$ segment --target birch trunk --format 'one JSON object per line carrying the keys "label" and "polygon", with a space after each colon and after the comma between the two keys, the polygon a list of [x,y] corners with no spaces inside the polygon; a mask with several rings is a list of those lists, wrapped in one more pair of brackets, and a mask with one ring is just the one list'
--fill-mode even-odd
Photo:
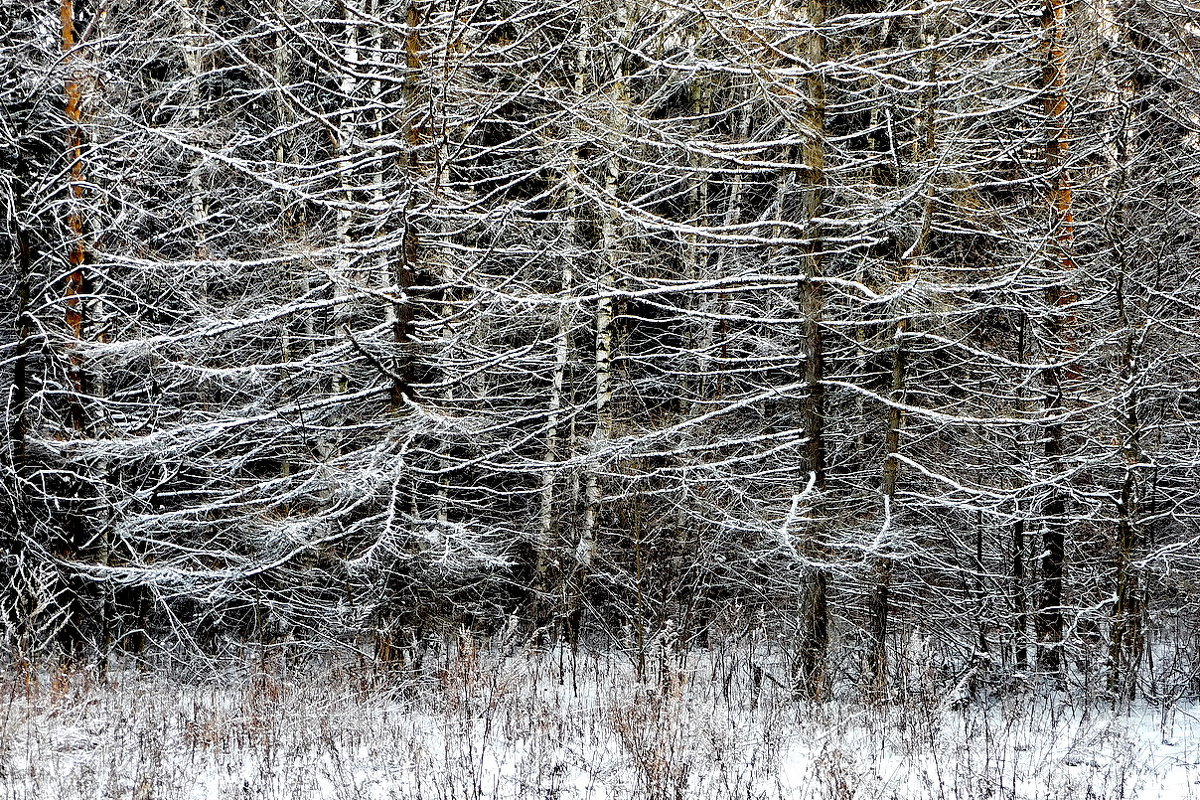
{"label": "birch trunk", "polygon": [[[548,411],[545,459],[547,467],[543,473],[540,497],[539,538],[535,546],[535,569],[539,583],[539,591],[546,589],[548,563],[555,538],[555,484],[558,476],[555,465],[560,459],[560,429],[564,404],[565,382],[570,355],[570,331],[573,314],[569,299],[575,280],[573,264],[580,247],[577,214],[578,152],[574,150],[570,155],[565,177],[566,183],[565,203],[566,209],[565,251],[562,257],[561,286],[562,300],[558,310],[555,343],[555,360],[551,381]],[[573,87],[575,98],[583,98],[589,51],[587,26],[584,20],[577,56]]]}
{"label": "birch trunk", "polygon": [[[345,291],[352,281],[352,228],[356,201],[354,152],[358,135],[358,113],[347,109],[338,116],[338,174],[339,192],[336,220],[335,294]],[[339,88],[345,107],[352,109],[357,104],[358,82],[357,74],[360,60],[360,13],[355,0],[342,0],[344,35],[342,47],[342,72]],[[332,390],[336,395],[349,392],[350,378],[348,367],[343,364],[332,379]],[[334,308],[332,339],[337,340],[343,327],[348,324],[348,305],[342,304]]]}
{"label": "birch trunk", "polygon": [[[620,147],[628,113],[629,95],[623,55],[619,55],[617,68],[609,92],[611,132],[604,187],[605,207],[601,209],[601,254],[596,288],[597,302],[595,319],[594,388],[596,419],[591,437],[593,452],[599,456],[612,433],[612,378],[614,302],[619,264],[620,214],[618,207],[618,186],[621,178]],[[601,459],[596,457],[586,477],[584,514],[576,555],[578,564],[584,572],[591,566],[596,552],[596,534],[603,494],[599,463]],[[629,23],[628,11],[622,4],[618,17]]]}
{"label": "birch trunk", "polygon": [[[202,95],[200,89],[200,83],[204,73],[204,30],[206,19],[206,0],[196,0],[178,0],[184,38],[183,47],[184,60],[190,79],[188,90],[188,117],[190,138],[197,139],[201,135],[203,116],[201,106]],[[199,261],[208,257],[206,222],[208,213],[203,184],[203,156],[197,156],[194,160],[188,179],[192,233],[194,242],[194,255]]]}

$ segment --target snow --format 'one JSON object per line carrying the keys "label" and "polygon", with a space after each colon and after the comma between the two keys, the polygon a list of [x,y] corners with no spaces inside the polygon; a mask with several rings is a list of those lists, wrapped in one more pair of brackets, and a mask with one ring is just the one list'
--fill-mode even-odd
{"label": "snow", "polygon": [[1054,694],[1011,693],[964,704],[938,697],[887,706],[840,699],[821,704],[798,703],[774,686],[755,688],[735,659],[691,655],[683,667],[675,655],[650,666],[648,680],[638,681],[627,659],[583,656],[572,666],[570,654],[486,654],[467,650],[416,677],[381,677],[370,667],[327,666],[303,675],[276,667],[198,682],[125,672],[104,683],[85,673],[2,676],[0,704],[0,800],[109,797],[142,800],[261,798],[372,800],[376,798],[524,798],[573,800],[714,798],[951,799],[967,798],[1200,799],[1200,707],[1185,702],[1162,708],[1140,703],[1119,710]]}

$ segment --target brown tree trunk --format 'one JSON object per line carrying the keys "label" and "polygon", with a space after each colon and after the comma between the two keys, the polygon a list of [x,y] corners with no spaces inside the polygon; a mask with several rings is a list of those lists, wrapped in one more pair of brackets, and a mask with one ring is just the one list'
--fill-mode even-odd
{"label": "brown tree trunk", "polygon": [[[86,296],[90,290],[86,267],[89,257],[85,236],[85,226],[81,207],[84,196],[82,105],[82,88],[76,75],[68,72],[65,88],[65,114],[68,125],[66,153],[70,161],[70,203],[67,218],[69,240],[68,261],[70,269],[66,280],[65,295],[65,323],[76,340],[84,339],[86,324]],[[73,391],[69,409],[71,424],[80,433],[87,428],[82,397],[87,387],[86,375],[79,354],[73,350],[69,356],[69,377]],[[60,8],[61,46],[68,69],[72,60],[71,55],[76,46],[76,24],[73,0],[62,0]]]}
{"label": "brown tree trunk", "polygon": [[[69,161],[69,200],[66,220],[68,273],[64,291],[64,320],[74,342],[68,343],[67,368],[71,394],[67,401],[67,415],[73,434],[85,435],[89,425],[85,408],[86,394],[89,390],[89,379],[76,343],[86,338],[88,325],[88,296],[91,292],[91,282],[87,267],[91,255],[88,247],[82,206],[84,198],[84,174],[83,87],[75,66],[78,41],[76,11],[73,0],[62,0],[60,6],[60,43],[66,75],[64,86],[66,127],[65,154]],[[84,504],[84,480],[71,475],[67,487],[69,504],[62,516],[63,533],[56,554],[65,560],[75,560],[94,538]],[[59,633],[58,642],[67,658],[74,659],[81,657],[86,642],[84,628],[88,623],[89,611],[83,597],[85,587],[79,577],[64,577],[65,587],[66,620]],[[103,640],[109,639],[109,609],[106,601],[100,612],[100,633]],[[101,561],[107,562],[107,529],[101,533]]]}
{"label": "brown tree trunk", "polygon": [[[826,488],[825,420],[823,316],[824,296],[821,281],[823,244],[819,232],[812,230],[803,258],[803,274],[799,285],[804,337],[804,394],[801,405],[801,416],[806,437],[806,465],[819,498]],[[812,229],[825,201],[825,132],[826,96],[824,75],[819,71],[826,57],[823,34],[815,32],[807,37],[807,59],[812,70],[806,80],[808,103],[805,116],[809,130],[802,155],[807,177],[803,206],[805,218]],[[806,588],[804,629],[799,654],[799,692],[812,699],[824,699],[828,690],[827,655],[829,636],[828,573],[818,565],[810,574]],[[808,554],[819,562],[827,557],[823,533],[818,524],[809,534]],[[809,24],[818,29],[825,22],[827,0],[807,0]]]}
{"label": "brown tree trunk", "polygon": [[[1064,279],[1075,267],[1073,259],[1074,223],[1072,189],[1065,172],[1070,133],[1068,126],[1070,106],[1065,87],[1066,51],[1066,0],[1046,0],[1042,21],[1047,41],[1047,54],[1043,74],[1044,110],[1049,132],[1045,161],[1050,182],[1049,201],[1054,218],[1049,267],[1061,273]],[[1064,629],[1063,594],[1068,498],[1065,486],[1054,486],[1044,508],[1043,552],[1040,561],[1040,585],[1037,620],[1039,666],[1047,672],[1058,673],[1062,667],[1061,650]],[[1043,375],[1048,388],[1044,412],[1052,419],[1046,427],[1044,454],[1053,473],[1060,474],[1065,450],[1065,429],[1060,417],[1065,408],[1063,380],[1077,377],[1077,368],[1052,366]],[[1063,282],[1052,284],[1048,292],[1053,339],[1069,341],[1071,322],[1061,309],[1072,304],[1076,298]]]}

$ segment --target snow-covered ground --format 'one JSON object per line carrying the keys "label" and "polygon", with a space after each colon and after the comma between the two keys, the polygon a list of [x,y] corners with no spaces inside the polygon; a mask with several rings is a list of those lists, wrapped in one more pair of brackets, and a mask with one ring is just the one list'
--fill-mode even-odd
{"label": "snow-covered ground", "polygon": [[588,658],[572,666],[552,656],[490,656],[471,652],[427,673],[420,683],[378,679],[367,671],[342,666],[312,678],[280,671],[199,683],[126,673],[103,685],[85,673],[2,677],[0,700],[0,800],[234,798],[453,799],[462,798],[648,798],[655,800],[766,798],[911,799],[1028,798],[1066,799],[1200,798],[1200,706],[1110,708],[1052,695],[1012,694],[966,704],[931,700],[884,706],[837,701],[816,705],[795,702],[768,682],[756,690],[743,674],[715,660],[693,658],[684,668],[656,669],[652,682],[637,682],[626,662]]}

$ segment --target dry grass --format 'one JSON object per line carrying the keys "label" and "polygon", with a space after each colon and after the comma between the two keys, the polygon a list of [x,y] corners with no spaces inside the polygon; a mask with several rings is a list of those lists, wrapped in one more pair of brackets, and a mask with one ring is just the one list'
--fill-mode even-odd
{"label": "dry grass", "polygon": [[656,665],[652,682],[638,682],[621,659],[528,653],[502,655],[467,644],[419,677],[387,678],[343,666],[294,672],[277,665],[257,670],[228,670],[218,679],[186,681],[126,672],[101,683],[91,672],[11,673],[0,683],[0,800],[258,798],[402,798],[409,800],[608,798],[659,800],[765,798],[850,798],[966,800],[970,798],[1200,798],[1200,724],[1187,707],[1143,708],[1120,714],[1050,696],[1013,695],[957,709],[935,700],[882,707],[835,701],[817,706],[798,703],[770,684],[756,688],[747,671],[711,654]]}

